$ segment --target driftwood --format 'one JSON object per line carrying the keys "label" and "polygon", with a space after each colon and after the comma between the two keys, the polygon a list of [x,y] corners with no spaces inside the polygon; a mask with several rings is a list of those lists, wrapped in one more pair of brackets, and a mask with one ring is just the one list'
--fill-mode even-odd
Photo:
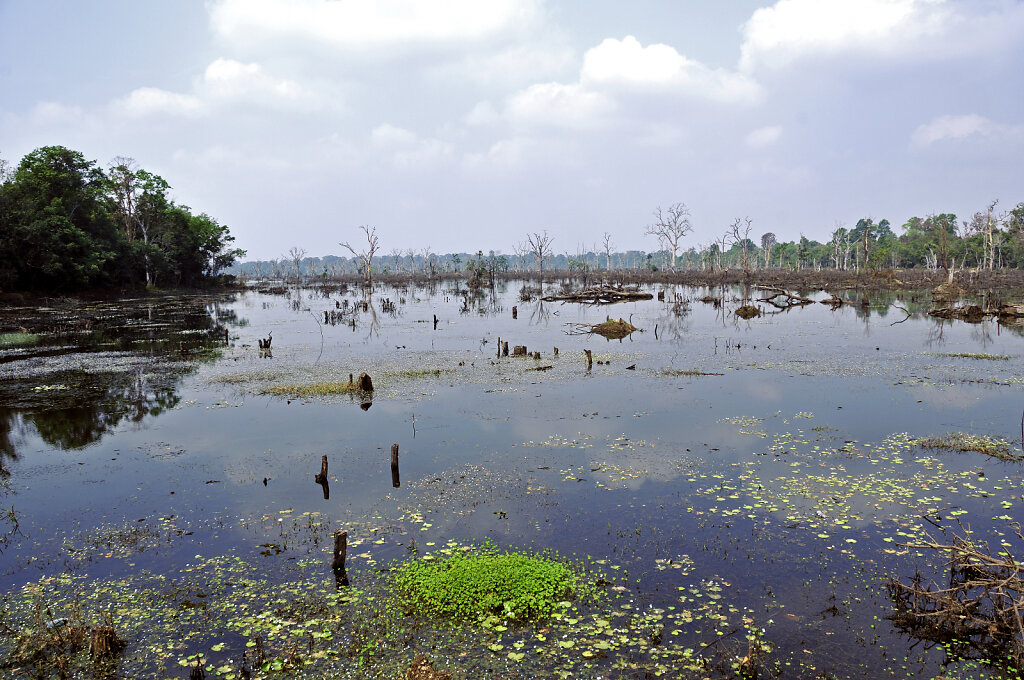
{"label": "driftwood", "polygon": [[[949,585],[944,587],[934,582],[927,585],[919,572],[907,584],[895,579],[889,581],[888,588],[897,612],[889,617],[899,629],[920,639],[944,646],[951,653],[961,658],[999,660],[1009,666],[1020,668],[1024,660],[1024,564],[1015,560],[1010,549],[1005,547],[993,555],[987,544],[973,541],[965,536],[954,535],[951,543],[939,543],[932,539],[920,544],[910,544],[906,547],[948,553]],[[1024,541],[1020,525],[1014,526],[1017,539]]]}
{"label": "driftwood", "polygon": [[977,305],[968,305],[959,307],[947,307],[932,310],[928,312],[929,316],[945,319],[958,319],[970,322],[975,322],[980,321],[990,314]]}
{"label": "driftwood", "polygon": [[1024,317],[1024,304],[1005,304],[998,308],[997,314],[1001,318],[1019,318]]}
{"label": "driftwood", "polygon": [[624,289],[608,287],[587,289],[567,294],[545,296],[542,300],[548,302],[558,301],[583,302],[594,304],[608,304],[626,301],[649,300],[654,298],[652,294],[633,289]]}
{"label": "driftwood", "polygon": [[801,306],[814,303],[814,299],[792,294],[780,288],[766,288],[764,289],[774,294],[757,300],[768,303],[780,309],[786,309],[795,306]]}

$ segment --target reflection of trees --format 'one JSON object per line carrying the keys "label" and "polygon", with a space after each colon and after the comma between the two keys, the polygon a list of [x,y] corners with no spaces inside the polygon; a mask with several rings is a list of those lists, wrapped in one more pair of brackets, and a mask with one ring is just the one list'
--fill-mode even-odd
{"label": "reflection of trees", "polygon": [[[0,410],[0,458],[16,458],[27,437],[34,432],[49,445],[62,450],[80,448],[99,441],[105,434],[124,422],[139,422],[167,411],[181,402],[176,389],[183,376],[196,370],[196,358],[214,358],[223,343],[223,326],[237,318],[208,299],[176,298],[134,306],[128,301],[79,311],[77,318],[92,318],[92,333],[71,336],[79,340],[79,346],[68,352],[61,347],[60,354],[81,356],[95,369],[33,373],[31,378],[10,378],[0,382],[0,400],[5,404]],[[91,351],[109,349],[110,345],[123,347],[128,354],[118,358],[118,363],[128,359],[134,368],[130,370],[112,370],[102,355],[93,355]],[[41,344],[22,359],[31,363],[52,355],[58,350]],[[54,320],[41,316],[30,321],[42,328],[54,328]],[[66,344],[70,337],[56,333],[54,342]]]}
{"label": "reflection of trees", "polygon": [[0,454],[16,458],[16,438],[23,439],[31,426],[47,444],[62,450],[81,448],[97,441],[106,433],[124,421],[140,422],[148,416],[157,416],[180,403],[180,397],[176,392],[176,380],[171,384],[152,384],[139,374],[130,377],[123,374],[111,374],[104,393],[92,403],[81,404],[90,400],[80,395],[70,403],[66,403],[57,408],[42,408],[25,411],[0,409]]}

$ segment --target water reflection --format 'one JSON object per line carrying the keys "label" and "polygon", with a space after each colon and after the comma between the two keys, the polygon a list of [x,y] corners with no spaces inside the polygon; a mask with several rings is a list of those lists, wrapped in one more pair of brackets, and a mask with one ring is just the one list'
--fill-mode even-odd
{"label": "water reflection", "polygon": [[[18,309],[16,322],[39,338],[30,348],[21,347],[3,351],[0,378],[0,457],[16,459],[26,440],[34,435],[58,451],[88,447],[125,422],[137,423],[170,410],[181,402],[176,390],[183,376],[193,373],[199,362],[215,359],[230,341],[229,327],[246,325],[230,306],[235,296],[220,298],[169,298],[156,301],[132,301],[86,305],[74,310],[45,309],[30,313]],[[13,318],[0,318],[4,325],[12,324]]]}

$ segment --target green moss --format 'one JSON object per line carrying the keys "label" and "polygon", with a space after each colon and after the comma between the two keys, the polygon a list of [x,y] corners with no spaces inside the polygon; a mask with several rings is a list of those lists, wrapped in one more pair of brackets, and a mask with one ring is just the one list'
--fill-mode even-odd
{"label": "green moss", "polygon": [[570,566],[548,556],[498,552],[491,546],[486,545],[476,550],[453,554],[438,560],[416,559],[400,566],[395,576],[395,587],[417,613],[459,621],[482,621],[493,614],[517,621],[544,619],[555,614],[563,601],[573,595],[578,586],[578,580]]}

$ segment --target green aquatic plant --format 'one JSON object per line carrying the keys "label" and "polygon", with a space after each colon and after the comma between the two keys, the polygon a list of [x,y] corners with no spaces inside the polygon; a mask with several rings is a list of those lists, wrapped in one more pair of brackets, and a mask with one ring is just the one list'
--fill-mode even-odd
{"label": "green aquatic plant", "polygon": [[398,567],[393,583],[415,612],[460,622],[483,620],[495,614],[514,621],[536,620],[552,616],[579,587],[579,580],[569,565],[547,555],[532,555],[515,552],[502,553],[492,546],[487,544],[474,550],[453,553],[440,559],[431,560],[423,558],[411,560]]}
{"label": "green aquatic plant", "polygon": [[940,437],[928,437],[918,440],[918,444],[923,448],[940,449],[946,449],[961,452],[976,452],[1006,461],[1015,461],[1024,460],[1024,456],[1012,450],[1009,442],[1003,439],[991,437],[984,435],[976,435],[960,432],[952,432]]}
{"label": "green aquatic plant", "polygon": [[26,332],[9,332],[5,333],[0,333],[0,349],[5,349],[17,347],[28,346],[37,344],[40,338],[38,334]]}

